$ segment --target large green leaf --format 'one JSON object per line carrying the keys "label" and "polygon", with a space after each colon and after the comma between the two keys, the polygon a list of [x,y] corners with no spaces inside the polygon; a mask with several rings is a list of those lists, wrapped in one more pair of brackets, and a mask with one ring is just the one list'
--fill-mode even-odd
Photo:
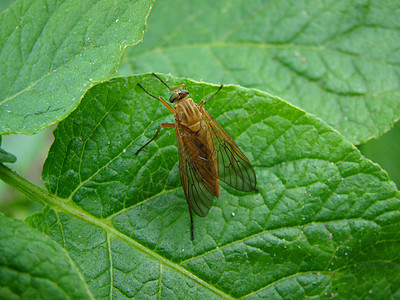
{"label": "large green leaf", "polygon": [[[395,186],[380,167],[360,155],[359,151],[334,130],[317,118],[292,106],[280,99],[259,91],[235,86],[226,86],[206,105],[207,109],[233,137],[255,167],[259,191],[250,193],[239,192],[223,184],[221,194],[205,218],[195,217],[195,241],[190,240],[189,212],[179,178],[178,159],[174,130],[164,129],[157,140],[148,145],[147,151],[134,155],[138,148],[151,138],[160,123],[173,122],[173,115],[158,101],[147,95],[135,84],[139,81],[152,94],[168,98],[171,92],[153,76],[118,78],[91,88],[79,106],[54,132],[55,140],[44,167],[43,177],[50,192],[58,197],[44,197],[49,206],[29,219],[29,223],[50,236],[65,247],[82,272],[95,298],[223,298],[227,297],[270,298],[330,297],[334,296],[367,298],[370,294],[380,299],[395,296],[400,287],[400,235],[400,199]],[[184,83],[197,103],[215,92],[219,86],[183,79],[168,77],[170,86]]]}
{"label": "large green leaf", "polygon": [[96,82],[107,79],[115,71],[121,55],[126,46],[138,43],[142,37],[147,16],[154,0],[136,1],[126,0],[106,1],[81,1],[75,0],[51,1],[19,0],[0,15],[0,66],[0,133],[34,133],[64,118],[76,107],[86,90]]}
{"label": "large green leaf", "polygon": [[38,231],[17,220],[10,219],[0,214],[0,299],[93,299],[81,275],[68,255],[65,250],[51,239],[45,236]]}
{"label": "large green leaf", "polygon": [[127,74],[149,72],[160,72],[223,84],[232,83],[263,90],[275,94],[308,111],[317,115],[338,130],[353,143],[358,143],[377,136],[390,129],[394,122],[400,119],[400,80],[400,55],[398,46],[400,41],[400,5],[398,1],[372,0],[348,1],[344,0],[278,1],[242,1],[238,0],[212,1],[189,1],[172,0],[157,2],[152,13],[144,42],[126,53],[122,61],[120,73]]}

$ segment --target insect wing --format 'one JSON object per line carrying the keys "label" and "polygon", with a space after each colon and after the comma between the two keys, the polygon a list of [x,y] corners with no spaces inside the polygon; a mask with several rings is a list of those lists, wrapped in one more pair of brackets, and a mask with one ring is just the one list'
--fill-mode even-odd
{"label": "insect wing", "polygon": [[[219,186],[215,152],[204,145],[204,139],[197,141],[194,133],[182,126],[177,125],[176,128],[176,133],[179,156],[179,166],[182,184],[189,207],[198,215],[202,217],[206,216],[212,204],[214,196],[219,196]],[[215,157],[207,159],[198,154],[205,151],[196,145],[202,144]],[[207,135],[211,135],[207,127],[204,130],[203,134]]]}
{"label": "insect wing", "polygon": [[219,179],[237,190],[249,192],[256,189],[256,176],[254,170],[249,161],[230,136],[226,132],[220,124],[203,108],[202,109],[206,121],[214,138],[214,144],[217,154]]}

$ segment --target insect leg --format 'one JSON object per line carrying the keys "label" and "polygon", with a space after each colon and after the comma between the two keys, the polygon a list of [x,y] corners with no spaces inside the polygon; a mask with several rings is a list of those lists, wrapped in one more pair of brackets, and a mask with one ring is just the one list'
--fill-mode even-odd
{"label": "insect leg", "polygon": [[194,240],[194,227],[193,220],[192,211],[189,205],[188,206],[190,215],[191,227],[191,240]]}
{"label": "insect leg", "polygon": [[186,90],[186,88],[185,84],[181,84],[175,87],[170,89],[172,91],[179,88],[180,87],[184,87],[182,88]]}
{"label": "insect leg", "polygon": [[202,103],[199,104],[200,108],[202,106],[212,98],[222,89],[223,85],[221,85],[218,90],[207,99],[200,102]]}
{"label": "insect leg", "polygon": [[151,139],[138,150],[135,154],[135,155],[139,155],[137,154],[142,150],[152,141],[156,139],[161,129],[161,128],[166,127],[173,127],[176,125],[172,124],[164,123],[166,124],[161,124],[158,129],[156,133],[152,139]]}
{"label": "insect leg", "polygon": [[158,100],[172,113],[174,113],[174,109],[160,96],[161,97],[157,97],[148,92],[140,83],[137,83],[138,86],[145,92],[152,97]]}

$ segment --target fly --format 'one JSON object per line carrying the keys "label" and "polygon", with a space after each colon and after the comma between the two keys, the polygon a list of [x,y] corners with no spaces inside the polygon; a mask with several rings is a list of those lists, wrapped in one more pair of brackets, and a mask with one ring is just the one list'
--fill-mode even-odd
{"label": "fly", "polygon": [[160,101],[175,116],[175,124],[161,124],[153,137],[137,151],[136,155],[158,136],[161,129],[165,127],[175,128],[179,155],[179,170],[182,184],[189,209],[191,225],[191,239],[194,240],[192,211],[201,217],[205,217],[210,209],[215,196],[219,198],[220,190],[220,180],[238,190],[248,192],[256,190],[256,175],[249,161],[233,140],[222,127],[202,106],[222,90],[223,85],[207,99],[197,104],[190,98],[185,84],[170,88],[160,77],[153,73],[154,76],[172,92],[169,101],[175,105],[171,107],[162,97],[157,97],[149,93],[140,83],[136,84],[150,96]]}

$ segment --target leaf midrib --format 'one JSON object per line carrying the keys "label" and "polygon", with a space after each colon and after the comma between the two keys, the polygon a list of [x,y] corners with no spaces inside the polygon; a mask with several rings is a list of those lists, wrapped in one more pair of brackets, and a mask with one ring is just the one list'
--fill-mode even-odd
{"label": "leaf midrib", "polygon": [[47,197],[46,201],[52,208],[56,210],[57,216],[60,211],[71,214],[85,222],[92,224],[103,230],[107,236],[107,240],[111,236],[119,238],[126,242],[138,250],[153,258],[160,263],[168,266],[183,275],[198,283],[200,285],[206,288],[223,298],[230,298],[230,296],[201,279],[181,266],[159,255],[153,251],[147,248],[133,239],[115,229],[109,222],[109,218],[103,221],[89,214],[78,206],[71,200],[63,199],[53,195],[50,195],[53,197]]}
{"label": "leaf midrib", "polygon": [[[89,214],[78,206],[71,200],[62,199],[53,195],[49,195],[46,198],[46,202],[58,212],[65,212],[71,214],[85,222],[92,224],[103,230],[106,233],[108,241],[110,236],[118,237],[133,247],[153,258],[161,264],[164,264],[175,270],[184,276],[189,278],[223,298],[231,298],[230,296],[201,279],[183,267],[159,255],[153,251],[147,248],[133,239],[115,229],[109,222],[109,219],[105,219],[101,220]],[[349,219],[343,219],[333,220],[329,222],[316,222],[314,221],[307,224],[302,224],[303,227],[311,224],[318,224],[326,226],[328,224],[340,221],[346,221],[358,219],[362,219],[378,226],[381,226],[374,221],[361,218],[353,218]],[[234,243],[244,241],[249,238],[263,234],[265,234],[265,230],[252,235],[247,236],[240,240],[235,240]],[[180,262],[182,264],[186,264],[195,258],[199,258],[206,254],[211,253],[208,250],[207,252],[197,256]],[[233,244],[232,242],[217,248],[210,251],[220,250],[228,246]],[[285,229],[298,229],[298,225],[289,227],[285,227]],[[268,231],[270,233],[283,229],[281,228],[276,228]],[[260,290],[264,289],[276,282],[272,282],[268,285],[260,288]],[[300,273],[296,273],[279,280],[282,280],[286,278],[298,275]],[[342,269],[349,266],[348,264],[341,267]],[[325,272],[322,269],[319,273]],[[162,193],[168,192],[167,190]],[[44,193],[48,193],[43,190]]]}

